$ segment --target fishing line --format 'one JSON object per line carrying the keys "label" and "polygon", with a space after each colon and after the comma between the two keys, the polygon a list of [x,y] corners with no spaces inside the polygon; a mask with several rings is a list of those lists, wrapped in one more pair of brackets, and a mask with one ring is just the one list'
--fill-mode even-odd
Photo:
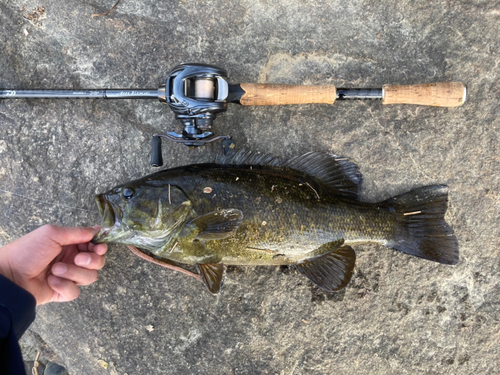
{"label": "fishing line", "polygon": [[0,189],[0,192],[13,195],[19,197],[29,200],[33,201],[38,202],[49,204],[56,206],[63,207],[61,208],[74,209],[81,210],[89,212],[95,212],[95,211],[83,208],[77,207],[69,206],[59,203],[52,203],[38,199],[32,198],[19,194],[11,192],[6,190]]}

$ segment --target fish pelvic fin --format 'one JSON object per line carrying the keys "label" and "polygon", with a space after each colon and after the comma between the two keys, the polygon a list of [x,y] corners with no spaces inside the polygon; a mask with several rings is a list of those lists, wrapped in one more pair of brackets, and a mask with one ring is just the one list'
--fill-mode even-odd
{"label": "fish pelvic fin", "polygon": [[[350,281],[355,263],[356,256],[354,251],[351,247],[346,245],[339,247],[339,241],[335,241],[321,246],[320,248],[331,247],[332,251],[312,259],[305,260],[290,267],[299,271],[299,272],[321,288],[328,291],[337,291],[343,289]],[[340,245],[344,242],[341,239]]]}
{"label": "fish pelvic fin", "polygon": [[385,245],[404,253],[444,264],[457,264],[459,260],[458,242],[451,227],[447,224],[444,218],[447,209],[448,197],[448,187],[444,185],[435,185],[422,187],[401,195],[385,200],[381,205],[387,206],[398,214],[401,225],[396,232],[395,236]]}

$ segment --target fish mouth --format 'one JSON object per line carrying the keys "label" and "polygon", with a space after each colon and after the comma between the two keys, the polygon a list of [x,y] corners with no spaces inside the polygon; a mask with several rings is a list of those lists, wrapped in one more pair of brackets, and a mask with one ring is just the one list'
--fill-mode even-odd
{"label": "fish mouth", "polygon": [[116,220],[116,216],[113,208],[110,202],[105,198],[103,194],[98,194],[95,198],[98,209],[101,216],[101,229],[93,238],[92,242],[95,243],[107,242],[108,239],[105,237],[113,230],[117,223]]}

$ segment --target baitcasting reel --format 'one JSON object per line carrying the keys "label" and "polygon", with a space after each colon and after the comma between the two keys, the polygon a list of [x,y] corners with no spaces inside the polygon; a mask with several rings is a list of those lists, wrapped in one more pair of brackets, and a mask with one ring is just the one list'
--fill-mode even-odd
{"label": "baitcasting reel", "polygon": [[167,103],[183,126],[182,133],[170,132],[165,135],[157,135],[175,142],[180,142],[191,147],[197,147],[221,138],[230,138],[225,136],[214,137],[210,131],[217,114],[227,110],[227,100],[229,93],[229,86],[226,80],[227,74],[225,70],[211,65],[193,64],[181,64],[171,71],[164,86],[160,87],[158,91],[158,97],[161,102]]}

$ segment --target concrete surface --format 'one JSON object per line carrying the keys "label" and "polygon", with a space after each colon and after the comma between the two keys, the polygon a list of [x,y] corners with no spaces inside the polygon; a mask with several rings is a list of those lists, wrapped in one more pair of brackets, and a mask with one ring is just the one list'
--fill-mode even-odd
{"label": "concrete surface", "polygon": [[[196,281],[139,260],[122,246],[112,246],[97,284],[82,289],[81,297],[75,302],[40,306],[37,319],[23,345],[27,356],[35,341],[73,374],[329,374],[333,373],[384,374],[490,374],[498,372],[500,353],[499,211],[500,207],[499,86],[500,1],[353,1],[291,0],[182,1],[124,0],[108,16],[90,17],[111,8],[114,1],[0,0],[0,88],[157,88],[171,68],[181,62],[203,62],[226,67],[233,82],[265,82],[307,84],[334,84],[341,87],[380,87],[383,83],[406,84],[460,80],[468,85],[468,100],[463,107],[453,109],[410,106],[382,106],[380,102],[344,102],[328,105],[247,108],[234,105],[216,120],[215,132],[232,135],[237,144],[287,157],[314,150],[335,152],[357,162],[364,176],[363,199],[375,202],[425,184],[442,183],[450,186],[450,203],[447,218],[460,242],[460,263],[455,266],[445,266],[410,257],[378,246],[358,246],[356,276],[341,293],[323,293],[298,274],[274,267],[231,267],[222,295],[214,298]],[[48,222],[61,225],[88,225],[100,222],[92,196],[111,186],[153,172],[149,166],[150,134],[172,130],[177,127],[170,109],[154,101],[3,100],[0,106],[0,243],[4,244]],[[219,145],[193,150],[170,143],[163,152],[167,167],[209,160]]]}

